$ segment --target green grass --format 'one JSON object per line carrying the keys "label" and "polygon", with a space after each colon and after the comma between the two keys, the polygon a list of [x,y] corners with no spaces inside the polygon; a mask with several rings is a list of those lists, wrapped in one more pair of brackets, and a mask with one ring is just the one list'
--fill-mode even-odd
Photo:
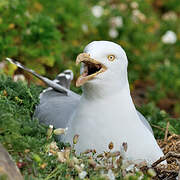
{"label": "green grass", "polygon": [[[47,127],[39,123],[37,119],[32,120],[34,110],[39,101],[38,97],[43,88],[33,85],[28,86],[28,84],[24,82],[13,82],[11,78],[1,75],[0,78],[0,141],[12,156],[20,169],[25,179],[29,180],[30,179],[71,179],[72,176],[75,179],[79,179],[81,172],[87,172],[86,176],[93,180],[98,179],[107,179],[107,174],[109,169],[112,169],[116,179],[123,179],[123,168],[121,165],[122,160],[120,154],[112,154],[111,151],[98,158],[94,156],[94,151],[80,156],[75,155],[74,149],[64,145],[56,140],[56,136],[52,133],[51,137],[47,138],[47,132],[49,127]],[[140,109],[146,116],[151,123],[161,127],[165,128],[167,121],[170,121],[170,132],[175,133],[180,132],[180,120],[170,118],[164,111],[161,111],[152,104],[148,104]],[[58,159],[57,153],[64,147],[66,147],[64,154],[66,155],[63,161],[61,156]],[[164,132],[154,128],[155,136],[159,138],[164,136]],[[110,165],[115,162],[115,157],[119,157],[118,168],[112,168]],[[143,172],[139,172],[133,175],[132,179],[137,179]],[[98,166],[100,158],[103,164]],[[151,176],[146,175],[143,179],[147,179]],[[53,143],[56,142],[57,146]],[[103,169],[103,173],[101,173]]]}

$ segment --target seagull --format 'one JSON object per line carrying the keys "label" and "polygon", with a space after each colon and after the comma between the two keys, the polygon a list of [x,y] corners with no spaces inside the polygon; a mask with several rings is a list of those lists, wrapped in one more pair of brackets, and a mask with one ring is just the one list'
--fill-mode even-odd
{"label": "seagull", "polygon": [[[31,73],[46,83],[49,87],[40,94],[40,102],[35,111],[34,116],[39,119],[40,122],[48,125],[52,125],[56,128],[68,128],[67,133],[60,138],[61,141],[68,142],[72,144],[74,135],[79,135],[78,141],[75,147],[78,154],[89,149],[96,149],[97,154],[108,150],[109,143],[112,142],[114,147],[113,150],[116,151],[120,150],[126,160],[134,163],[145,161],[149,164],[151,164],[160,158],[163,154],[154,137],[152,129],[148,122],[142,114],[136,110],[130,94],[127,69],[128,65],[128,60],[125,52],[121,46],[115,43],[108,41],[93,41],[86,46],[83,53],[80,53],[77,57],[76,64],[81,64],[80,75],[77,80],[75,85],[78,87],[82,86],[83,92],[81,96],[70,90],[70,84],[73,78],[73,74],[71,70],[67,70],[57,76],[55,80],[50,80],[47,78],[39,75],[32,70],[25,67],[21,64],[9,58],[6,59],[21,68]],[[122,147],[123,143],[127,143],[127,148],[125,151]]]}

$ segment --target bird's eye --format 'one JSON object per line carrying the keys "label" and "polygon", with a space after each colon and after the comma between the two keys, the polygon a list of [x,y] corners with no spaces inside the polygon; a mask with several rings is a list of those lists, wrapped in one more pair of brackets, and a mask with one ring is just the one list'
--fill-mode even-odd
{"label": "bird's eye", "polygon": [[109,61],[113,61],[115,58],[115,56],[113,55],[108,55],[108,59]]}

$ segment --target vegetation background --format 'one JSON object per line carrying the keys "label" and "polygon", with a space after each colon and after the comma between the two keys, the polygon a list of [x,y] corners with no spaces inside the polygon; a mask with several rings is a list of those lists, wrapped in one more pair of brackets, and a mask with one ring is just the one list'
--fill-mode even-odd
{"label": "vegetation background", "polygon": [[[180,117],[180,34],[180,25],[179,21],[180,9],[180,4],[179,0],[149,0],[145,1],[139,0],[103,0],[99,1],[77,0],[55,0],[52,2],[48,0],[0,0],[0,58],[2,71],[10,75],[24,73],[12,65],[2,62],[7,57],[11,57],[21,62],[28,67],[33,69],[42,75],[53,78],[60,72],[67,68],[72,69],[77,77],[79,72],[79,68],[75,67],[75,59],[78,53],[82,52],[85,45],[94,40],[109,40],[119,43],[126,51],[129,61],[129,78],[132,92],[140,97],[137,102],[141,104],[151,102],[170,113],[174,117]],[[25,75],[32,82],[32,77]]]}
{"label": "vegetation background", "polygon": [[[0,140],[1,140],[17,162],[25,162],[25,164],[30,164],[23,152],[29,148],[31,154],[27,154],[28,158],[35,160],[29,165],[33,175],[43,178],[47,176],[57,164],[57,162],[49,163],[54,157],[47,158],[46,145],[51,142],[46,142],[46,128],[30,120],[35,106],[38,102],[38,95],[43,88],[32,86],[28,88],[27,84],[15,83],[3,74],[10,75],[15,82],[20,76],[18,75],[23,75],[29,83],[33,82],[39,85],[44,85],[39,80],[35,78],[11,64],[7,63],[4,59],[8,57],[18,60],[27,67],[31,68],[39,73],[52,79],[59,73],[66,69],[72,69],[75,75],[75,80],[79,73],[79,68],[75,66],[75,60],[78,53],[82,52],[85,45],[94,40],[108,40],[113,41],[121,45],[125,50],[127,54],[129,62],[129,66],[128,71],[131,91],[135,102],[140,110],[154,127],[155,136],[158,138],[164,137],[164,132],[156,128],[165,128],[168,121],[170,121],[169,132],[179,134],[180,130],[180,25],[179,21],[180,13],[180,0],[148,0],[144,1],[140,0],[90,0],[55,0],[51,1],[47,0],[0,0],[0,72],[1,76],[0,81]],[[44,169],[40,168],[44,160],[48,166]],[[81,91],[75,88],[73,81],[72,89],[80,93]],[[24,170],[24,175],[29,173],[27,169]],[[41,139],[38,145],[37,138]],[[37,160],[39,156],[41,160]],[[65,164],[62,168],[66,168]]]}

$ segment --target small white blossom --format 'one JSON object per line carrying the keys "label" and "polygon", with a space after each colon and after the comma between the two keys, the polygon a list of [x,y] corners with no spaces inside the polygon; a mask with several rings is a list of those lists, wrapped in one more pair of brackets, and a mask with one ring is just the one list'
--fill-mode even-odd
{"label": "small white blossom", "polygon": [[49,125],[49,128],[52,129],[53,129],[53,125]]}
{"label": "small white blossom", "polygon": [[125,3],[121,3],[119,6],[119,10],[121,11],[125,11],[127,9],[127,5]]}
{"label": "small white blossom", "polygon": [[134,19],[138,18],[139,20],[144,21],[146,20],[146,16],[140,11],[137,9],[136,9],[132,11],[133,16],[133,20]]}
{"label": "small white blossom", "polygon": [[52,156],[52,153],[50,152],[49,151],[48,156]]}
{"label": "small white blossom", "polygon": [[116,16],[118,17],[112,17],[110,20],[110,24],[114,27],[118,27],[119,28],[123,26],[123,18],[120,16]]}
{"label": "small white blossom", "polygon": [[31,30],[28,28],[26,31],[26,35],[30,35],[31,34]]}
{"label": "small white blossom", "polygon": [[176,13],[172,11],[170,11],[166,13],[162,16],[163,21],[164,20],[177,20],[177,18],[178,18]]}
{"label": "small white blossom", "polygon": [[30,18],[31,16],[31,15],[28,10],[27,12],[26,10],[25,15],[26,17]]}
{"label": "small white blossom", "polygon": [[109,36],[112,38],[117,38],[119,34],[117,30],[115,28],[111,28],[109,31]]}
{"label": "small white blossom", "polygon": [[25,78],[23,74],[16,74],[18,75],[14,75],[13,80],[16,82],[20,80],[21,81],[25,81]]}
{"label": "small white blossom", "polygon": [[115,176],[111,169],[109,169],[108,172],[107,177],[108,175],[109,180],[115,180]]}
{"label": "small white blossom", "polygon": [[3,69],[5,66],[5,62],[3,61],[4,62],[0,62],[0,69]]}
{"label": "small white blossom", "polygon": [[79,173],[79,177],[80,179],[84,179],[86,177],[87,173],[86,171],[83,171]]}
{"label": "small white blossom", "polygon": [[101,6],[97,5],[95,6],[93,6],[91,10],[93,15],[98,18],[102,16],[104,10]]}
{"label": "small white blossom", "polygon": [[83,163],[80,165],[82,169],[83,167],[84,169],[85,165]]}
{"label": "small white blossom", "polygon": [[137,2],[133,2],[130,4],[131,8],[136,9],[139,7],[138,3]]}
{"label": "small white blossom", "polygon": [[175,33],[172,31],[168,30],[162,37],[162,42],[166,44],[173,44],[177,41],[177,37]]}
{"label": "small white blossom", "polygon": [[84,33],[88,32],[88,26],[86,24],[82,24],[82,28],[83,32],[86,32]]}

